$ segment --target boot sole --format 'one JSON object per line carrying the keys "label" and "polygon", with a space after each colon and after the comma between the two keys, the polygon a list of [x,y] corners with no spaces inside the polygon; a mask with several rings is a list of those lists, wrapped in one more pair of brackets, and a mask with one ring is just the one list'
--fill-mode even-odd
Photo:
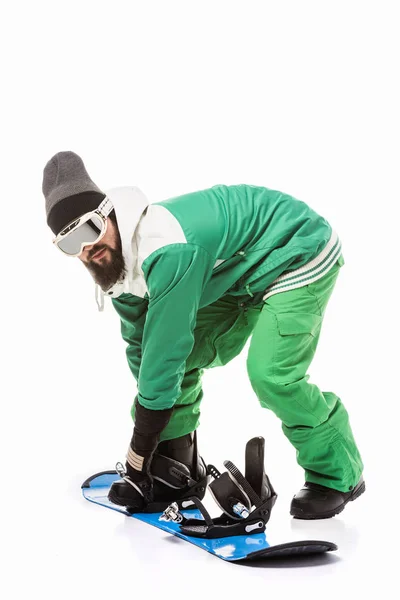
{"label": "boot sole", "polygon": [[325,519],[334,517],[336,515],[342,512],[348,502],[356,500],[360,495],[365,492],[366,487],[363,481],[359,487],[355,489],[351,496],[340,505],[333,510],[318,514],[319,515],[304,513],[301,509],[295,508],[290,510],[290,515],[295,518],[307,520]]}
{"label": "boot sole", "polygon": [[124,507],[129,511],[127,512],[136,512],[140,510],[142,510],[138,507],[129,507],[127,503],[127,499],[122,498],[115,494],[115,493],[112,488],[111,488],[108,494],[108,499],[114,504]]}

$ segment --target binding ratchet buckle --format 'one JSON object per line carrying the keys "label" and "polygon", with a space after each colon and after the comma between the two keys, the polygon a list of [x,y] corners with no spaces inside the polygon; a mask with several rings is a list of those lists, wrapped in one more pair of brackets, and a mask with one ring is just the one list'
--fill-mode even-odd
{"label": "binding ratchet buckle", "polygon": [[184,518],[183,516],[179,511],[178,503],[174,502],[166,508],[161,517],[162,520],[168,521],[172,521],[177,523],[181,523]]}

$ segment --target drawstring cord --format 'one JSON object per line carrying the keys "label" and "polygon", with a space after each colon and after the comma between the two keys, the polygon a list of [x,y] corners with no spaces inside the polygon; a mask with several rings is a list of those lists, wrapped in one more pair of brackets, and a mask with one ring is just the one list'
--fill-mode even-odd
{"label": "drawstring cord", "polygon": [[95,286],[95,297],[99,312],[104,310],[104,294],[99,285],[97,283]]}
{"label": "drawstring cord", "polygon": [[246,286],[246,289],[248,293],[251,297],[254,297],[254,294],[252,293],[250,289],[250,285],[248,283]]}

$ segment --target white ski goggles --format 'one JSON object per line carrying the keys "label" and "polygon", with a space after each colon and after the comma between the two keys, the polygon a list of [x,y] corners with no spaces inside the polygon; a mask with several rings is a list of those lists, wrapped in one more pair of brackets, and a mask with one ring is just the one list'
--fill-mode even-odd
{"label": "white ski goggles", "polygon": [[109,197],[105,197],[97,209],[85,214],[66,225],[52,242],[65,254],[72,257],[76,257],[80,255],[86,245],[92,245],[98,242],[104,235],[107,229],[107,217],[114,208]]}

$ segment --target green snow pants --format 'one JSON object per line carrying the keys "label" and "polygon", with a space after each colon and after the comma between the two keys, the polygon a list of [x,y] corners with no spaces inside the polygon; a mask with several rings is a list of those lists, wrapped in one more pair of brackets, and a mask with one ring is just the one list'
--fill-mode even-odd
{"label": "green snow pants", "polygon": [[256,307],[249,308],[245,313],[239,305],[237,297],[226,295],[214,303],[199,310],[195,331],[195,343],[187,362],[180,395],[175,405],[171,420],[161,436],[161,440],[175,438],[195,430],[199,424],[200,405],[203,395],[201,379],[204,369],[225,365],[242,351],[248,339],[252,335],[247,358],[247,370],[251,385],[262,407],[272,410],[281,421],[284,433],[296,450],[298,464],[304,469],[306,481],[313,482],[346,492],[357,484],[363,469],[363,464],[350,427],[348,414],[339,397],[332,392],[322,392],[315,384],[309,383],[307,372],[315,353],[327,304],[332,292],[340,269],[344,262],[342,256],[324,277],[306,286],[273,295]]}

